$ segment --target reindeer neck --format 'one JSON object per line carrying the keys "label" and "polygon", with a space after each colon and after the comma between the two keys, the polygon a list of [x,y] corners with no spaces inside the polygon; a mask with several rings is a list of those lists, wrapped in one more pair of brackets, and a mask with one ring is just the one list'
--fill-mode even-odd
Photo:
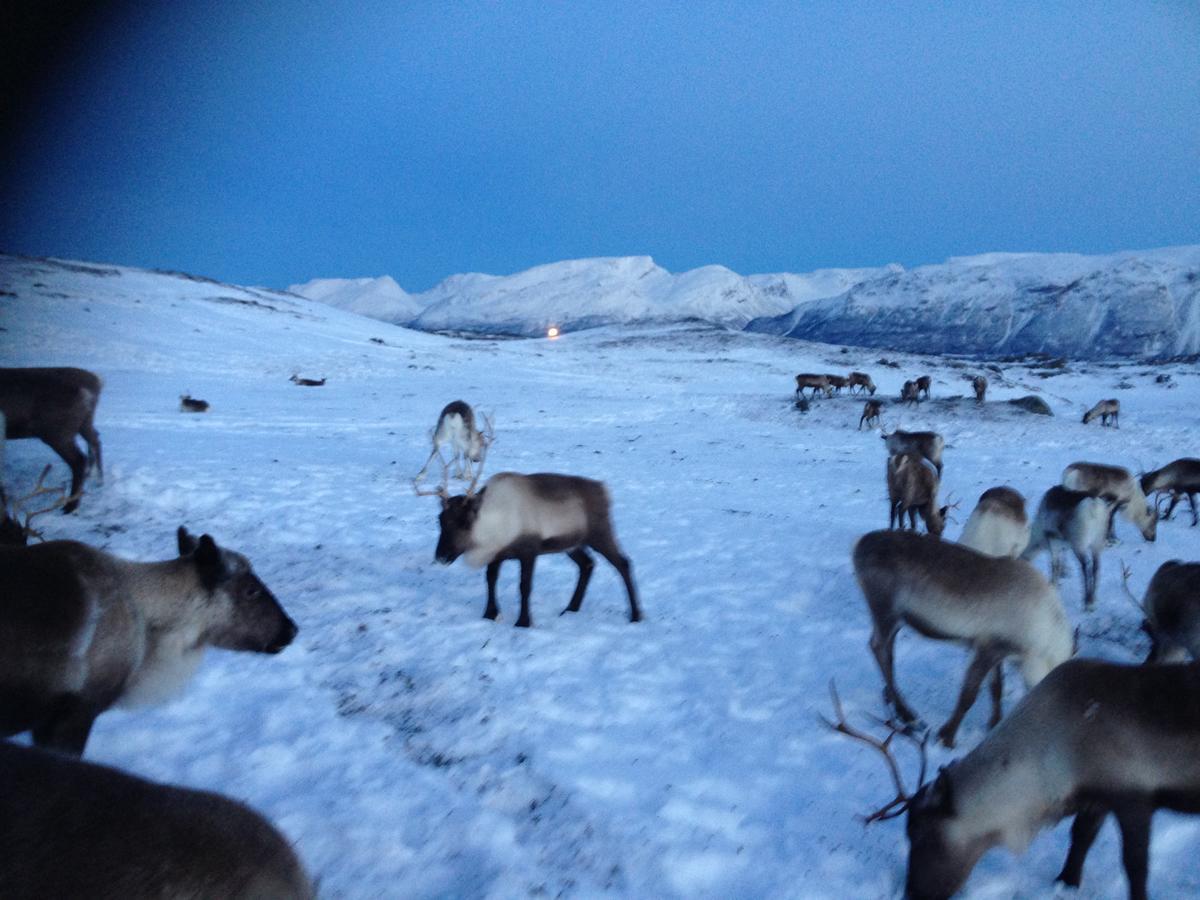
{"label": "reindeer neck", "polygon": [[186,610],[205,595],[193,563],[189,558],[176,558],[158,562],[126,562],[126,588],[132,601],[142,613],[152,630],[173,630],[181,626],[188,618]]}

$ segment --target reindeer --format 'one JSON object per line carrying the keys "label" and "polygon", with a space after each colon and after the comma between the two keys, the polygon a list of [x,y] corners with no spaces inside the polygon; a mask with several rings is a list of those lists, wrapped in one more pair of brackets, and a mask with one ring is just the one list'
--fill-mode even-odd
{"label": "reindeer", "polygon": [[849,385],[849,381],[848,377],[833,374],[829,374],[825,376],[834,393],[838,393]]}
{"label": "reindeer", "polygon": [[[452,452],[450,461],[456,467],[452,477],[461,479],[471,477],[473,485],[481,472],[486,453],[494,439],[494,425],[491,417],[483,416],[485,426],[483,432],[477,429],[473,409],[465,401],[457,400],[448,404],[442,409],[431,435],[433,449],[428,459],[414,480],[419,485],[435,457],[443,464],[443,487],[448,484],[449,470],[441,455],[441,447],[448,445]],[[471,464],[475,464],[474,473]]]}
{"label": "reindeer", "polygon": [[[64,513],[71,513],[77,508],[84,481],[93,464],[102,482],[103,474],[100,438],[93,421],[102,386],[100,378],[90,371],[74,368],[0,368],[0,410],[6,419],[6,435],[8,439],[39,438],[58,454],[71,469],[72,477],[70,492],[72,500],[63,507]],[[80,451],[75,440],[76,434],[83,438],[87,447],[87,455]]]}
{"label": "reindeer", "polygon": [[204,400],[191,397],[190,393],[180,396],[180,412],[187,412],[202,413],[208,411],[210,406],[208,402]]}
{"label": "reindeer", "polygon": [[293,374],[289,380],[293,383],[299,386],[323,386],[326,382],[327,378],[323,377],[319,379],[301,377],[297,374]]}
{"label": "reindeer", "polygon": [[157,702],[183,686],[198,666],[206,646],[278,654],[295,636],[298,629],[241,554],[219,547],[208,534],[196,539],[181,526],[177,533],[179,558],[162,562],[134,563],[74,541],[55,541],[28,547],[0,547],[0,737],[32,730],[34,744],[81,756],[95,718],[115,704],[132,705]]}
{"label": "reindeer", "polygon": [[896,430],[889,434],[885,432],[881,436],[885,443],[889,455],[895,455],[906,452],[917,452],[934,464],[940,479],[943,468],[942,456],[945,444],[943,437],[939,434],[931,431],[911,432]]}
{"label": "reindeer", "polygon": [[911,380],[906,380],[903,385],[900,395],[900,401],[909,403],[914,406],[918,404],[920,399],[916,382]]}
{"label": "reindeer", "polygon": [[1177,504],[1185,494],[1188,498],[1193,515],[1193,528],[1200,522],[1200,514],[1197,509],[1196,493],[1200,493],[1200,459],[1192,458],[1182,458],[1172,462],[1161,468],[1143,474],[1139,480],[1139,485],[1144,495],[1167,493],[1171,495],[1169,506],[1162,518],[1170,519]]}
{"label": "reindeer", "polygon": [[855,371],[850,373],[847,380],[850,387],[850,392],[854,394],[854,388],[857,387],[861,390],[867,390],[872,397],[877,389],[869,374],[863,372]]}
{"label": "reindeer", "polygon": [[1200,665],[1133,666],[1087,659],[1068,660],[1049,673],[975,749],[924,783],[924,763],[916,792],[906,792],[889,744],[846,725],[838,705],[840,724],[830,726],[883,752],[897,787],[897,797],[869,818],[872,822],[905,814],[909,848],[905,896],[912,898],[948,898],[964,886],[978,860],[992,847],[1002,846],[1021,854],[1040,829],[1074,814],[1067,857],[1055,881],[1078,888],[1087,854],[1109,812],[1115,814],[1122,837],[1122,857],[1131,900],[1145,900],[1152,815],[1159,808],[1194,814],[1200,811]]}
{"label": "reindeer", "polygon": [[922,375],[915,380],[915,384],[918,394],[924,394],[925,399],[930,399],[930,393],[932,380],[930,375]]}
{"label": "reindeer", "polygon": [[855,575],[867,601],[873,625],[870,646],[885,681],[884,697],[904,723],[918,723],[917,716],[901,696],[894,677],[894,644],[898,631],[905,623],[930,638],[962,642],[974,651],[954,712],[937,734],[946,747],[953,747],[958,726],[972,705],[985,678],[991,671],[993,711],[988,727],[1000,721],[1002,697],[1002,663],[1009,655],[1018,657],[1025,684],[1030,688],[1072,654],[1073,638],[1056,589],[1027,563],[1016,559],[985,556],[960,545],[905,531],[874,531],[860,538],[853,551]]}
{"label": "reindeer", "polygon": [[1070,465],[1065,469],[1062,478],[1063,486],[1088,493],[1094,496],[1109,496],[1116,500],[1109,523],[1108,534],[1109,540],[1115,540],[1114,527],[1115,514],[1119,511],[1138,527],[1146,541],[1152,542],[1156,539],[1157,514],[1149,505],[1139,483],[1126,468],[1094,463],[1078,462]]}
{"label": "reindeer", "polygon": [[965,526],[958,543],[985,555],[1000,557],[1018,557],[1030,540],[1030,526],[1026,513],[1024,497],[1008,485],[988,489],[980,497]]}
{"label": "reindeer", "polygon": [[217,794],[159,784],[113,769],[0,740],[0,892],[3,897],[224,898],[231,900],[310,900],[316,894],[288,840],[262,816],[245,805]]}
{"label": "reindeer", "polygon": [[984,403],[988,386],[988,379],[982,375],[977,375],[972,378],[972,385],[975,396],[976,404],[981,405]]}
{"label": "reindeer", "polygon": [[564,551],[579,568],[578,583],[564,612],[578,612],[595,563],[585,547],[595,549],[617,570],[624,582],[630,606],[630,622],[642,619],[629,559],[623,555],[612,529],[609,492],[602,482],[574,476],[543,473],[527,475],[505,472],[492,476],[481,491],[474,493],[475,480],[464,495],[450,496],[444,487],[419,493],[437,494],[441,498],[440,535],[435,552],[435,560],[448,566],[464,553],[467,564],[475,568],[486,566],[487,602],[483,617],[494,621],[499,613],[495,589],[502,561],[517,558],[521,566],[520,583],[521,610],[515,626],[531,627],[529,601],[536,556]]}
{"label": "reindeer", "polygon": [[1160,565],[1149,583],[1143,601],[1138,604],[1144,613],[1143,630],[1151,637],[1151,648],[1146,662],[1180,662],[1189,659],[1200,660],[1200,563],[1171,560]]}
{"label": "reindeer", "polygon": [[814,399],[819,389],[827,398],[833,396],[833,389],[830,383],[829,376],[822,374],[801,373],[795,376],[797,397],[802,397],[805,388],[812,388],[812,396]]}
{"label": "reindeer", "polygon": [[937,471],[933,464],[916,452],[907,452],[888,457],[886,472],[889,502],[889,528],[904,528],[904,517],[907,512],[911,529],[916,530],[916,520],[919,512],[929,534],[939,538],[944,530],[948,506],[938,507],[937,497],[940,481]]}
{"label": "reindeer", "polygon": [[1045,493],[1039,505],[1027,546],[1021,555],[1024,560],[1032,560],[1044,550],[1049,550],[1051,557],[1051,577],[1056,583],[1062,576],[1061,545],[1066,544],[1070,546],[1080,566],[1084,593],[1084,607],[1088,612],[1093,608],[1097,586],[1100,555],[1105,545],[1107,529],[1115,502],[1110,496],[1097,497],[1060,486],[1054,486]]}
{"label": "reindeer", "polygon": [[864,402],[863,412],[860,418],[859,427],[859,431],[863,426],[864,422],[870,427],[874,427],[880,424],[880,419],[882,407],[882,401],[873,399]]}
{"label": "reindeer", "polygon": [[1096,418],[1100,417],[1102,427],[1108,426],[1110,417],[1114,426],[1119,428],[1119,417],[1120,405],[1118,399],[1107,399],[1099,402],[1083,415],[1082,423],[1086,425]]}

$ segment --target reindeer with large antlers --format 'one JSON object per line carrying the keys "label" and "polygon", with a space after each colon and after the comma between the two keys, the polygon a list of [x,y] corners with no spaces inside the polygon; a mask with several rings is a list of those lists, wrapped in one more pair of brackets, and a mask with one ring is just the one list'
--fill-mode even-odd
{"label": "reindeer with large antlers", "polygon": [[[494,425],[491,418],[483,415],[484,427],[482,431],[477,428],[474,412],[470,405],[457,399],[444,407],[431,434],[433,449],[428,459],[414,480],[418,484],[422,481],[430,465],[435,458],[442,462],[443,474],[442,487],[446,487],[450,476],[460,479],[470,478],[473,488],[482,470],[483,460],[489,447],[494,440]],[[451,451],[450,463],[456,467],[452,474],[441,454],[442,446],[448,446]]]}

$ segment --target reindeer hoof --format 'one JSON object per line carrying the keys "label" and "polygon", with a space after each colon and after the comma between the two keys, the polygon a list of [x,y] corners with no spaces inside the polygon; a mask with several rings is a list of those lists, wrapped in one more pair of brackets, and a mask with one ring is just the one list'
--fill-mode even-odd
{"label": "reindeer hoof", "polygon": [[531,619],[527,618],[519,618],[516,622],[514,627],[523,628],[528,628],[532,626]]}
{"label": "reindeer hoof", "polygon": [[955,739],[955,735],[953,731],[948,731],[944,728],[938,731],[938,740],[942,745],[948,749],[954,749],[956,744]]}

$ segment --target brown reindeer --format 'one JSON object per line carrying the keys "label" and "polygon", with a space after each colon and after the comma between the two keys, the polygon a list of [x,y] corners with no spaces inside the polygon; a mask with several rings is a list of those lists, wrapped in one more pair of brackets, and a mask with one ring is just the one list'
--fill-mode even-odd
{"label": "brown reindeer", "polygon": [[1157,513],[1149,504],[1138,481],[1123,467],[1094,463],[1078,462],[1065,467],[1062,478],[1062,486],[1096,496],[1106,496],[1115,500],[1108,533],[1109,539],[1114,540],[1114,520],[1118,511],[1139,528],[1145,540],[1152,542],[1156,539]]}
{"label": "brown reindeer", "polygon": [[481,431],[477,426],[474,412],[470,405],[459,399],[447,404],[440,413],[435,427],[431,433],[432,451],[426,462],[414,480],[418,484],[422,481],[430,465],[436,457],[443,465],[443,488],[447,485],[451,473],[441,455],[442,446],[449,446],[451,453],[450,463],[454,465],[453,478],[472,478],[472,485],[477,481],[488,449],[495,438],[494,423],[487,415],[483,416],[484,427]]}
{"label": "brown reindeer", "polygon": [[1147,497],[1158,494],[1169,494],[1171,499],[1163,518],[1170,519],[1177,504],[1183,496],[1187,496],[1193,516],[1193,528],[1200,522],[1200,514],[1197,509],[1196,495],[1200,492],[1200,459],[1192,458],[1182,458],[1172,462],[1161,468],[1146,473],[1140,477],[1139,482],[1143,494]]}
{"label": "brown reindeer", "polygon": [[218,898],[229,900],[310,900],[316,894],[288,840],[262,816],[246,806],[217,794],[159,784],[110,768],[0,740],[0,896],[8,898]]}
{"label": "brown reindeer", "polygon": [[938,507],[937,498],[940,480],[935,466],[917,452],[906,452],[888,457],[886,472],[889,502],[889,528],[904,528],[904,516],[908,515],[911,528],[915,530],[918,512],[925,523],[928,532],[935,537],[940,537],[945,528],[945,516],[949,507]]}
{"label": "brown reindeer", "polygon": [[827,375],[821,374],[803,373],[795,376],[796,388],[796,394],[798,398],[803,397],[804,388],[810,388],[812,392],[813,399],[819,390],[827,397],[831,397],[834,392]]}
{"label": "brown reindeer", "polygon": [[1140,605],[1144,613],[1143,628],[1150,637],[1152,645],[1146,662],[1179,662],[1189,659],[1200,660],[1200,563],[1171,560],[1162,564],[1151,579]]}
{"label": "brown reindeer", "polygon": [[880,420],[883,401],[872,399],[864,402],[863,412],[860,418],[859,427],[859,431],[863,426],[864,422],[870,427],[874,427],[880,424]]}
{"label": "brown reindeer", "polygon": [[917,405],[920,399],[916,382],[911,380],[904,381],[900,395],[900,400],[913,405]]}
{"label": "brown reindeer", "polygon": [[299,386],[323,386],[326,382],[326,377],[315,379],[305,377],[301,377],[294,373],[289,380],[293,383]]}
{"label": "brown reindeer", "polygon": [[184,412],[203,413],[209,410],[210,404],[204,400],[191,397],[189,393],[180,396],[180,411]]}
{"label": "brown reindeer", "polygon": [[850,392],[854,393],[854,387],[867,391],[872,397],[877,389],[869,374],[863,372],[855,371],[850,373],[847,380],[850,387]]}
{"label": "brown reindeer", "polygon": [[838,393],[849,385],[849,380],[846,376],[842,376],[834,374],[827,374],[826,377],[831,388],[833,389],[834,393]]}
{"label": "brown reindeer", "polygon": [[1120,405],[1118,399],[1107,399],[1099,402],[1085,413],[1081,422],[1086,425],[1098,417],[1101,418],[1101,426],[1108,426],[1111,417],[1113,427],[1119,427],[1119,419]]}
{"label": "brown reindeer", "polygon": [[1097,589],[1100,556],[1105,546],[1107,529],[1114,511],[1114,502],[1111,496],[1096,496],[1055,485],[1043,495],[1030,533],[1029,542],[1022,554],[1022,559],[1033,560],[1042,550],[1049,550],[1051,557],[1051,578],[1057,582],[1062,576],[1061,548],[1065,545],[1071,548],[1080,566],[1083,585],[1085,610],[1092,610]]}
{"label": "brown reindeer", "polygon": [[984,404],[988,385],[988,379],[982,375],[977,375],[972,378],[972,385],[975,396],[976,403],[980,405]]}
{"label": "brown reindeer", "polygon": [[499,613],[495,589],[501,563],[511,558],[520,561],[521,610],[515,626],[528,627],[532,624],[529,603],[536,556],[564,551],[579,568],[578,584],[564,612],[578,612],[595,563],[585,548],[592,547],[620,573],[628,595],[631,623],[642,619],[630,562],[618,545],[611,522],[609,493],[603,482],[567,475],[545,473],[528,475],[506,472],[492,476],[478,493],[473,492],[474,482],[465,495],[449,496],[443,487],[434,492],[441,497],[440,534],[434,558],[447,566],[462,554],[470,567],[485,567],[488,597],[484,618],[495,620]]}
{"label": "brown reindeer", "polygon": [[[39,438],[58,454],[71,469],[72,477],[70,492],[72,499],[63,508],[68,514],[77,508],[85,477],[93,463],[101,480],[103,473],[100,439],[93,422],[102,385],[95,373],[75,368],[0,368],[0,409],[6,420],[7,439]],[[81,435],[87,446],[86,456],[79,448],[74,439]]]}
{"label": "brown reindeer", "polygon": [[887,758],[898,796],[871,818],[877,820],[907,814],[906,829],[909,846],[905,896],[912,898],[949,898],[966,884],[977,861],[996,845],[1022,853],[1039,830],[1074,814],[1067,857],[1056,879],[1071,887],[1080,886],[1086,857],[1108,813],[1114,813],[1122,836],[1122,859],[1131,900],[1146,900],[1152,815],[1159,808],[1194,814],[1200,811],[1200,665],[1131,666],[1086,659],[1064,661],[1028,693],[1013,710],[976,748],[911,793],[905,791],[887,741],[859,735],[852,727],[837,730],[877,747]]}
{"label": "brown reindeer", "polygon": [[917,389],[918,395],[923,394],[925,399],[930,399],[930,393],[932,380],[930,375],[921,375],[914,381]]}
{"label": "brown reindeer", "polygon": [[987,675],[992,672],[993,727],[1001,718],[1002,663],[1007,656],[1018,656],[1026,685],[1032,687],[1072,654],[1073,637],[1056,589],[1029,564],[1017,559],[984,556],[962,546],[909,531],[875,531],[860,538],[853,551],[853,568],[870,610],[873,627],[870,646],[885,681],[885,699],[904,723],[915,723],[917,716],[899,693],[894,674],[894,642],[899,629],[906,623],[930,638],[964,643],[974,651],[954,712],[937,734],[942,743],[951,748],[960,722],[974,702]]}
{"label": "brown reindeer", "polygon": [[0,737],[32,730],[34,744],[81,755],[95,718],[118,702],[126,705],[157,702],[183,686],[199,664],[206,646],[277,654],[292,641],[298,629],[241,554],[218,547],[208,534],[197,540],[181,527],[177,534],[180,557],[163,562],[131,562],[77,542],[55,541],[28,547],[0,547]]}
{"label": "brown reindeer", "polygon": [[917,452],[934,464],[940,478],[943,468],[943,453],[945,444],[943,436],[933,431],[908,432],[899,429],[889,433],[883,433],[881,436],[890,455],[895,455],[906,452]]}
{"label": "brown reindeer", "polygon": [[1030,528],[1023,496],[1013,488],[1006,486],[989,488],[981,495],[964,528],[959,543],[985,555],[1001,557],[1018,557],[1030,542]]}

